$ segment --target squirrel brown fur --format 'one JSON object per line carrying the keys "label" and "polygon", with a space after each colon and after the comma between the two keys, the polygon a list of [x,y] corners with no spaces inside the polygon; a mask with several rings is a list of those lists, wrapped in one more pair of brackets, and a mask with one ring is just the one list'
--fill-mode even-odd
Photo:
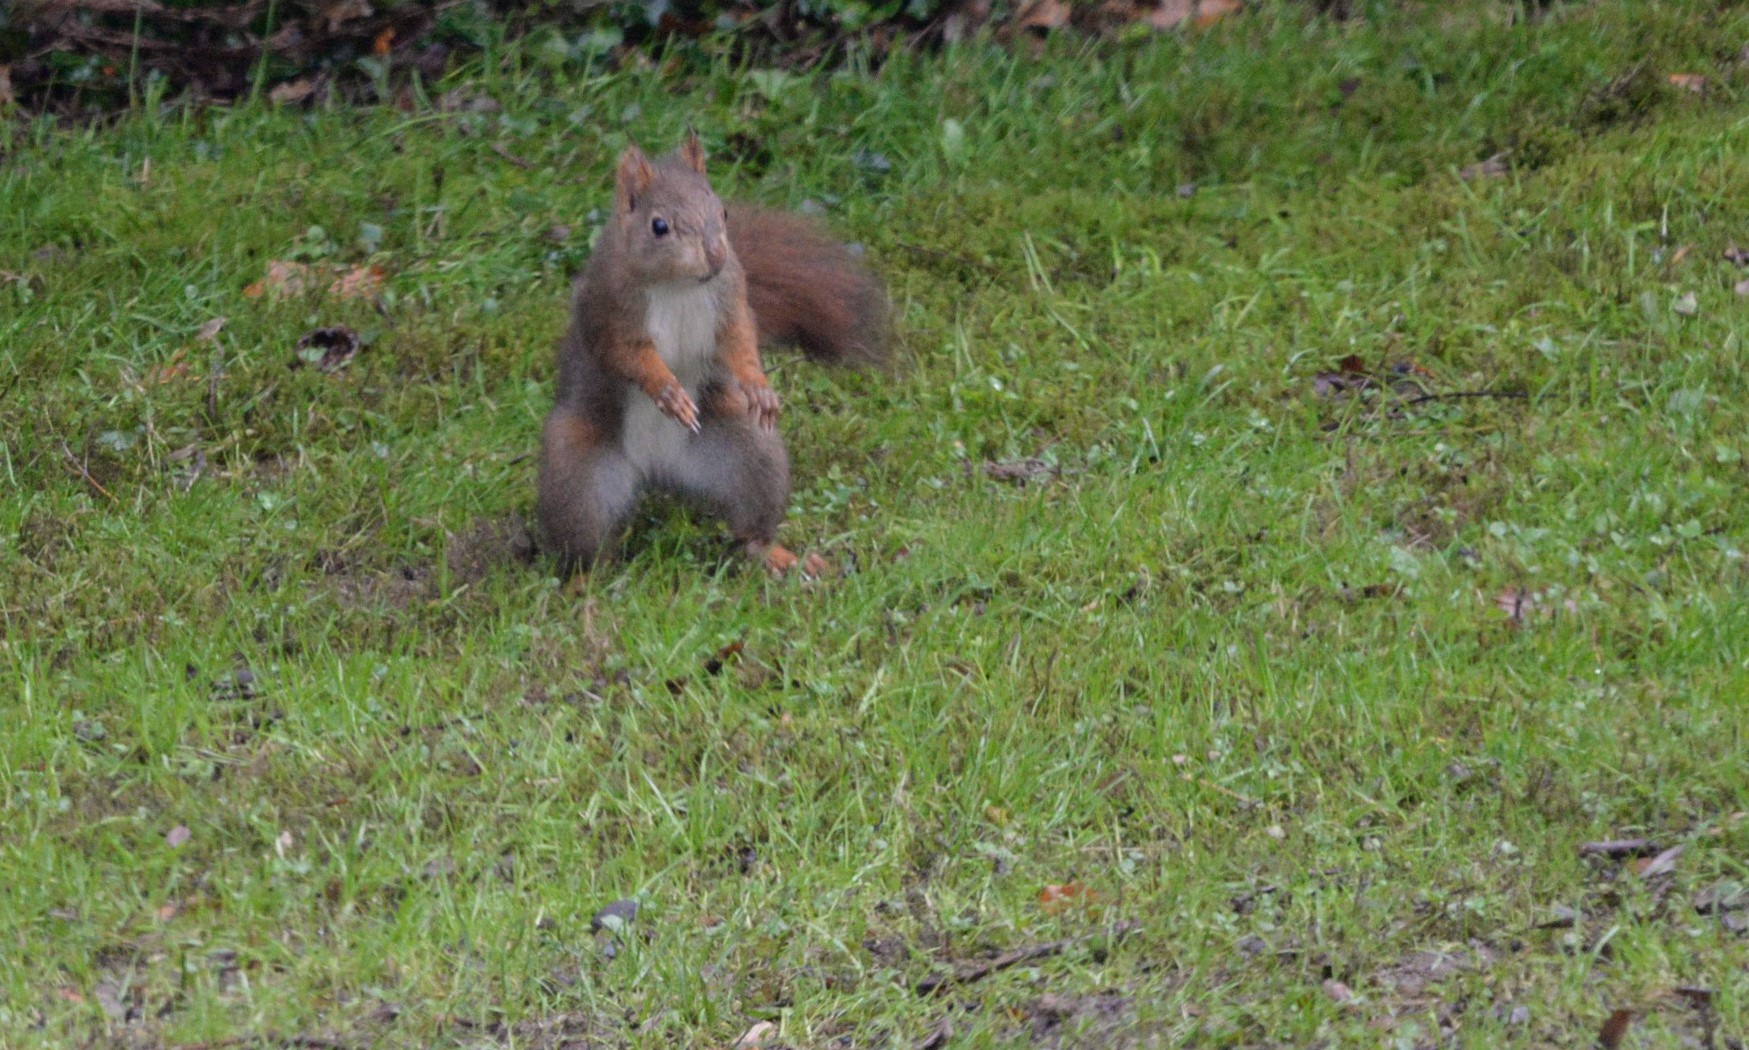
{"label": "squirrel brown fur", "polygon": [[[570,326],[559,344],[555,403],[542,430],[537,511],[543,542],[570,568],[589,565],[611,548],[643,491],[656,488],[689,499],[724,519],[743,550],[780,576],[796,565],[797,556],[776,542],[789,497],[788,457],[776,427],[780,404],[765,375],[759,345],[793,343],[814,359],[855,366],[884,361],[887,303],[882,286],[853,253],[805,216],[741,207],[725,208],[706,178],[704,151],[691,131],[676,153],[652,162],[634,143],[618,159],[613,207],[590,261],[574,285]],[[812,557],[803,567],[816,574],[825,565]]]}

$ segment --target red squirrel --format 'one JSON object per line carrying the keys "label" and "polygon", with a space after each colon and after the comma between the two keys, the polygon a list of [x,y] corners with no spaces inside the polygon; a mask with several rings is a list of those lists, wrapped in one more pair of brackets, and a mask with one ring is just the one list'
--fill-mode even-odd
{"label": "red squirrel", "polygon": [[[559,344],[555,404],[543,425],[537,515],[544,542],[569,569],[589,565],[611,549],[642,491],[654,489],[682,496],[724,519],[743,552],[780,577],[797,565],[798,557],[776,541],[789,497],[789,462],[778,430],[779,402],[761,365],[760,344],[790,343],[818,361],[867,366],[884,362],[888,301],[879,282],[850,250],[804,216],[739,207],[725,208],[707,180],[703,147],[691,130],[675,153],[654,161],[630,144],[618,159],[613,207],[588,265],[574,284],[570,327]],[[802,569],[816,576],[825,563],[810,555]]]}

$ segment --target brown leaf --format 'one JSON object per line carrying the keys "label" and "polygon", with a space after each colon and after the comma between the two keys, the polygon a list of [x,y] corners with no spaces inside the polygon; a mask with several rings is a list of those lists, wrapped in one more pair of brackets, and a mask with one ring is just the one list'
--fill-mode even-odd
{"label": "brown leaf", "polygon": [[166,843],[173,848],[178,848],[187,843],[191,838],[192,833],[186,825],[178,824],[171,829],[165,836]]}
{"label": "brown leaf", "polygon": [[164,363],[149,370],[144,377],[144,382],[151,384],[161,384],[188,377],[189,367],[182,350],[178,350]]}
{"label": "brown leaf", "polygon": [[329,285],[328,291],[342,299],[363,298],[370,298],[378,293],[386,279],[386,273],[379,266],[368,265],[354,267],[340,273],[334,282]]}
{"label": "brown leaf", "polygon": [[196,341],[210,343],[214,341],[219,333],[225,326],[228,319],[222,315],[206,322],[196,334]]}
{"label": "brown leaf", "polygon": [[384,28],[377,34],[373,41],[372,48],[373,55],[380,58],[387,57],[390,53],[396,33],[395,28],[391,25]]}
{"label": "brown leaf", "polygon": [[1356,997],[1350,988],[1342,982],[1332,979],[1328,979],[1323,982],[1322,987],[1325,993],[1330,999],[1339,1004],[1346,1005],[1356,1002]]}
{"label": "brown leaf", "polygon": [[305,264],[293,261],[274,260],[269,263],[267,274],[262,280],[251,284],[244,289],[245,298],[258,299],[267,296],[277,299],[302,295],[312,287],[312,268]]}
{"label": "brown leaf", "polygon": [[1672,255],[1668,261],[1668,265],[1673,267],[1681,263],[1691,251],[1692,245],[1685,244],[1680,246]]}
{"label": "brown leaf", "polygon": [[1465,181],[1472,181],[1479,178],[1495,178],[1505,176],[1510,170],[1506,160],[1506,152],[1499,152],[1479,162],[1466,166],[1459,171],[1459,177]]}
{"label": "brown leaf", "polygon": [[291,105],[303,102],[313,94],[315,89],[315,82],[310,77],[302,77],[280,83],[269,91],[269,101],[278,105]]}
{"label": "brown leaf", "polygon": [[1095,904],[1099,896],[1077,881],[1072,881],[1064,884],[1047,884],[1038,895],[1038,901],[1041,909],[1047,914],[1060,914],[1074,907],[1085,907]]}
{"label": "brown leaf", "polygon": [[1237,13],[1243,9],[1243,0],[1202,0],[1197,6],[1195,17],[1195,25],[1199,28],[1206,28],[1228,15]]}
{"label": "brown leaf", "polygon": [[1646,880],[1672,873],[1675,868],[1675,863],[1685,849],[1684,845],[1678,844],[1650,858],[1637,861],[1635,865],[1635,871],[1641,879]]}
{"label": "brown leaf", "polygon": [[767,1021],[759,1021],[750,1026],[732,1045],[731,1050],[756,1050],[765,1045],[768,1039],[776,1034],[777,1028],[774,1023]]}
{"label": "brown leaf", "polygon": [[1674,73],[1667,76],[1668,82],[1678,88],[1697,94],[1704,94],[1707,89],[1707,77],[1697,74]]}
{"label": "brown leaf", "polygon": [[1061,0],[1031,0],[1017,16],[1016,23],[1023,29],[1045,32],[1064,26],[1068,23],[1070,11],[1068,4]]}
{"label": "brown leaf", "polygon": [[1597,1041],[1602,1050],[1615,1050],[1619,1047],[1634,1016],[1634,1011],[1627,1009],[1618,1009],[1611,1014],[1600,1030]]}
{"label": "brown leaf", "polygon": [[325,373],[331,373],[346,365],[360,350],[361,344],[358,334],[347,326],[331,326],[312,330],[299,339],[297,346],[298,353],[293,362],[293,368],[308,363]]}

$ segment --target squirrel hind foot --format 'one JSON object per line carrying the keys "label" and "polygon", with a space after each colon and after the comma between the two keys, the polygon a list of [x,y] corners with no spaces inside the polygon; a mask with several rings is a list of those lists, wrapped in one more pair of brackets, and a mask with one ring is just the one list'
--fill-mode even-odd
{"label": "squirrel hind foot", "polygon": [[777,543],[754,540],[744,544],[744,552],[752,559],[761,563],[774,578],[782,579],[798,568],[804,579],[819,579],[830,572],[830,564],[816,552],[800,556]]}

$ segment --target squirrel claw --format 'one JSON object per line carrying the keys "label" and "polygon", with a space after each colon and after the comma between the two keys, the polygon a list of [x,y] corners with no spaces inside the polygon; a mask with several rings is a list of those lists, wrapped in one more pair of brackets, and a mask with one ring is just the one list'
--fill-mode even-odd
{"label": "squirrel claw", "polygon": [[761,427],[768,430],[776,426],[780,410],[779,400],[774,390],[768,386],[756,386],[743,384],[743,389],[747,400],[749,412]]}
{"label": "squirrel claw", "polygon": [[678,422],[696,435],[701,431],[697,407],[690,396],[677,381],[666,386],[655,399],[658,408],[664,414]]}

